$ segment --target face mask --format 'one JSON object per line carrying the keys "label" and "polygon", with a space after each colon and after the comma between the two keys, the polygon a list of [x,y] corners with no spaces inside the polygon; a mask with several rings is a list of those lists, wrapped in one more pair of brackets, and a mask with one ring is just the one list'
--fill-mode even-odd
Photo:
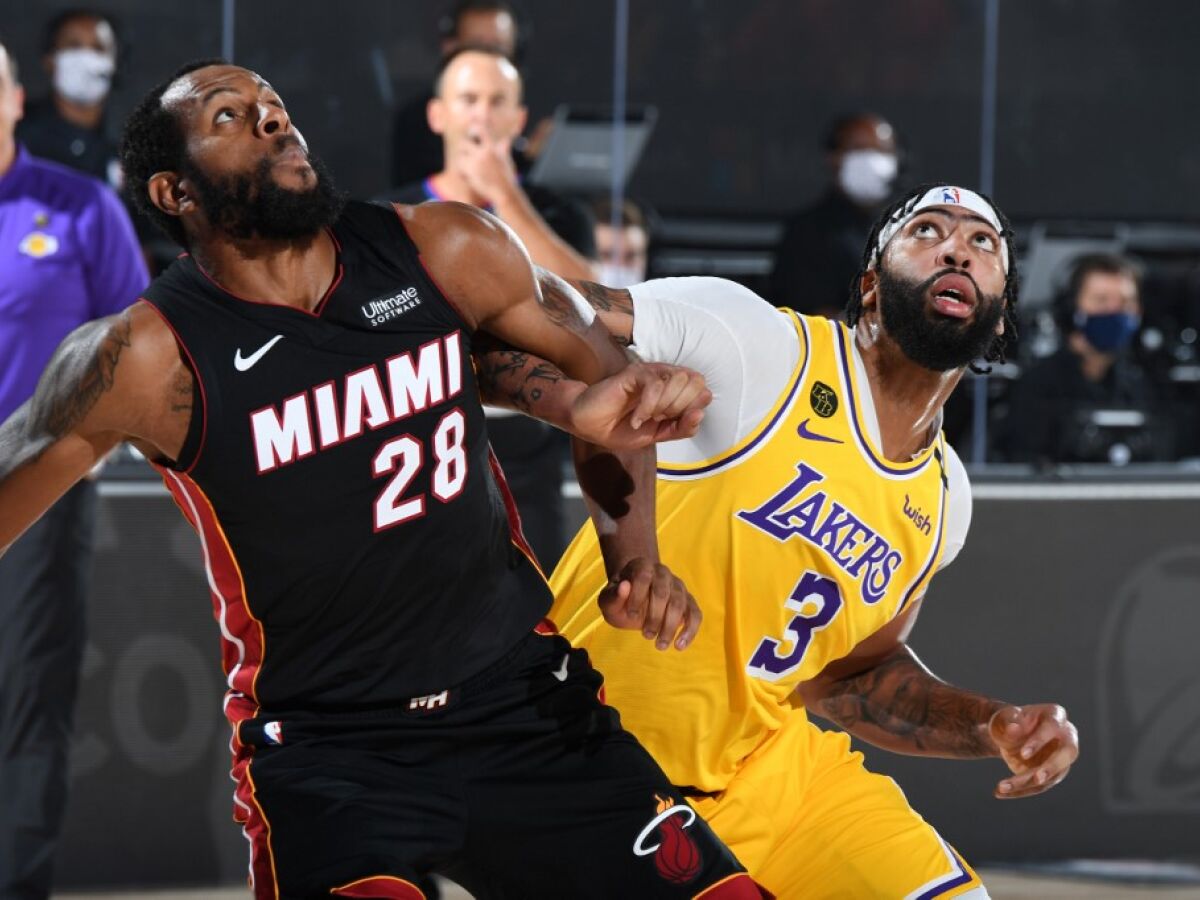
{"label": "face mask", "polygon": [[612,288],[625,288],[645,280],[645,273],[633,267],[618,264],[600,263],[598,277],[599,283]]}
{"label": "face mask", "polygon": [[854,201],[862,205],[873,205],[882,202],[888,195],[898,171],[898,161],[894,154],[871,150],[855,150],[844,153],[838,173],[838,182],[842,190]]}
{"label": "face mask", "polygon": [[114,61],[110,56],[88,48],[78,48],[59,51],[55,56],[54,85],[55,91],[69,101],[86,105],[97,105],[108,95],[115,67]]}
{"label": "face mask", "polygon": [[1117,313],[1091,316],[1076,312],[1074,321],[1077,329],[1081,332],[1092,347],[1101,352],[1114,353],[1121,351],[1129,345],[1140,324],[1140,318],[1136,315],[1128,313]]}

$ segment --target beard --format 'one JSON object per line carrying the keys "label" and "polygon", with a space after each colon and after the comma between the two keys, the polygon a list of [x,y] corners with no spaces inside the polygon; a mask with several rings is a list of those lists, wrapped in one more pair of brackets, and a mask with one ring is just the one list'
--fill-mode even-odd
{"label": "beard", "polygon": [[960,320],[927,310],[926,293],[936,280],[949,272],[963,273],[953,269],[942,270],[920,283],[895,276],[881,266],[879,273],[880,309],[886,331],[910,360],[930,370],[941,372],[963,367],[984,356],[996,337],[995,329],[1004,311],[1003,294],[985,295],[971,277],[976,292],[976,302],[972,317]]}
{"label": "beard", "polygon": [[[299,241],[311,238],[338,219],[347,199],[346,195],[337,189],[330,174],[320,159],[310,154],[309,161],[315,176],[315,184],[308,190],[298,191],[280,187],[272,176],[274,154],[260,161],[252,173],[210,178],[189,160],[184,165],[183,174],[192,181],[199,204],[215,227],[234,239],[243,240],[255,238],[279,241]],[[300,142],[293,140],[276,144],[276,154]]]}

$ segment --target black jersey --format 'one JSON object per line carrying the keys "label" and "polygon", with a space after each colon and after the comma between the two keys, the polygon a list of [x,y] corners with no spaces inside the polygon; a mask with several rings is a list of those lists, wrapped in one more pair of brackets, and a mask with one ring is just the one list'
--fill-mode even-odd
{"label": "black jersey", "polygon": [[552,596],[529,556],[490,450],[470,356],[469,328],[426,272],[404,227],[393,208],[352,202],[331,230],[338,253],[336,279],[314,312],[241,298],[224,291],[189,255],[179,258],[144,294],[170,325],[196,378],[199,396],[181,458],[159,470],[203,544],[231,694],[227,708],[233,720],[264,710],[359,708],[393,705],[455,685],[499,658],[546,614]]}

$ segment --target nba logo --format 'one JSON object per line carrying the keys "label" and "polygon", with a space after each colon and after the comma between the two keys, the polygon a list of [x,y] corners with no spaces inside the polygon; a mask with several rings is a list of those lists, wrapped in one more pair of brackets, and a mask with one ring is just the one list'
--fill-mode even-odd
{"label": "nba logo", "polygon": [[279,745],[282,744],[282,723],[278,721],[271,721],[264,724],[263,731],[266,740],[271,743]]}
{"label": "nba logo", "polygon": [[957,188],[950,187],[942,189],[942,201],[945,203],[956,204],[956,205],[961,203],[959,191]]}

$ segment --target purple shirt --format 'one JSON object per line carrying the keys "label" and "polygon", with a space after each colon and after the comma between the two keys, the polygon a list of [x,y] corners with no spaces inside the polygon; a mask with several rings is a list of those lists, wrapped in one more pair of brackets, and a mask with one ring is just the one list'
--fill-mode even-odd
{"label": "purple shirt", "polygon": [[0,423],[31,395],[46,364],[62,339],[84,322],[118,312],[137,299],[150,280],[130,219],[117,197],[101,182],[60,165],[31,157],[19,144],[13,164],[0,178]]}

